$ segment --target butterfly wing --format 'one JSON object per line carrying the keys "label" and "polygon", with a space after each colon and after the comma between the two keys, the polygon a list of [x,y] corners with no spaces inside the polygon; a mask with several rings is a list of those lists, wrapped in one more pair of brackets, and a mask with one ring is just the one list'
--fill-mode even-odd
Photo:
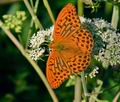
{"label": "butterfly wing", "polygon": [[55,51],[52,51],[49,56],[47,63],[47,67],[46,71],[47,79],[50,85],[53,89],[57,88],[61,85],[64,80],[70,76],[70,71],[67,64],[66,63]]}
{"label": "butterfly wing", "polygon": [[54,41],[55,39],[56,41],[62,39],[60,38],[64,39],[68,39],[69,36],[73,35],[73,33],[74,33],[78,30],[80,29],[80,21],[78,16],[76,12],[76,8],[71,4],[70,3],[68,4],[63,8],[59,14],[55,23],[54,32],[53,37]]}
{"label": "butterfly wing", "polygon": [[64,43],[69,43],[73,44],[74,43],[78,44],[78,47],[85,52],[88,51],[86,52],[90,52],[90,51],[93,47],[93,41],[92,34],[85,28],[81,27],[80,22],[79,16],[78,16],[76,12],[76,8],[70,3],[64,7],[59,14],[55,24],[53,35],[53,38],[55,42],[58,41],[60,41]]}

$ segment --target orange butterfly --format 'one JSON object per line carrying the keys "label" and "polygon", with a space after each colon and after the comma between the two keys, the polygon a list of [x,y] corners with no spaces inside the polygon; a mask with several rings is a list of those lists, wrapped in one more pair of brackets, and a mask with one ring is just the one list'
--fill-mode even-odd
{"label": "orange butterfly", "polygon": [[71,4],[69,3],[63,8],[59,14],[54,27],[53,40],[49,47],[52,49],[47,62],[47,67],[46,71],[47,79],[51,87],[54,89],[59,87],[65,79],[66,79],[71,75],[85,70],[88,66],[90,62],[91,54],[93,46],[93,41],[92,34],[86,29],[80,26],[80,20],[78,15],[77,15],[75,7]]}

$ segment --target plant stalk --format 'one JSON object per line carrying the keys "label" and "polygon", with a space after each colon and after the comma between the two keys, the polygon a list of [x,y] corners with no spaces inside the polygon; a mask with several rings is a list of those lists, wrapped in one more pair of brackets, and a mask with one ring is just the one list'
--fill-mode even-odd
{"label": "plant stalk", "polygon": [[53,24],[55,23],[55,20],[52,12],[48,2],[47,0],[43,0],[44,5],[46,8],[48,12]]}
{"label": "plant stalk", "polygon": [[120,90],[115,97],[114,96],[113,102],[118,102],[118,100],[120,97]]}
{"label": "plant stalk", "polygon": [[112,6],[113,8],[112,3],[106,1],[105,4],[104,15],[105,19],[109,19],[109,18],[111,14],[112,8]]}
{"label": "plant stalk", "polygon": [[114,5],[113,10],[112,18],[111,23],[114,28],[117,29],[117,27],[119,19],[119,9],[118,5]]}
{"label": "plant stalk", "polygon": [[87,98],[88,94],[87,89],[86,82],[84,74],[84,72],[81,72],[81,77],[82,85],[85,97],[86,102],[87,102]]}
{"label": "plant stalk", "polygon": [[[30,37],[31,37],[32,30],[33,24],[34,24],[33,19],[31,19],[29,32],[28,32],[26,44],[25,49],[27,49]],[[32,9],[34,9],[34,12],[36,15],[39,3],[39,0],[36,0],[35,5],[34,7],[33,2],[32,0],[31,1]]]}
{"label": "plant stalk", "polygon": [[81,90],[81,80],[79,76],[77,76],[75,84],[75,91],[74,102],[81,102],[81,95],[82,97],[81,93],[82,95]]}
{"label": "plant stalk", "polygon": [[78,0],[77,7],[78,5],[78,15],[80,16],[84,16],[83,3],[83,1],[82,0]]}
{"label": "plant stalk", "polygon": [[31,7],[28,1],[29,0],[23,0],[25,5],[26,5],[27,8],[32,17],[33,20],[39,29],[43,29],[42,25],[37,17]]}

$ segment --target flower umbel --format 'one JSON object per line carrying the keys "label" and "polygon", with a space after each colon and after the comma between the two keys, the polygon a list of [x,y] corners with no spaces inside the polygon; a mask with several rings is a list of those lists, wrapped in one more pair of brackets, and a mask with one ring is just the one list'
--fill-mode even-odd
{"label": "flower umbel", "polygon": [[89,28],[92,33],[94,38],[94,44],[93,57],[97,60],[101,62],[104,68],[108,68],[109,65],[113,66],[119,64],[120,64],[120,33],[116,32],[118,31],[112,27],[111,24],[102,19],[97,18],[95,19],[89,19],[81,18],[84,19],[83,22],[83,24],[87,26],[88,30]]}
{"label": "flower umbel", "polygon": [[9,15],[4,15],[3,17],[4,21],[4,25],[7,29],[11,29],[15,31],[16,33],[20,33],[22,28],[22,25],[26,18],[26,15],[24,11],[17,11],[15,15],[7,14]]}
{"label": "flower umbel", "polygon": [[29,54],[32,59],[36,61],[37,60],[41,57],[39,56],[42,56],[45,51],[45,49],[43,48],[39,48],[29,51]]}
{"label": "flower umbel", "polygon": [[53,27],[49,28],[51,29],[41,30],[36,33],[35,32],[31,38],[30,38],[28,46],[30,48],[28,52],[31,58],[36,61],[40,59],[40,57],[44,54],[45,50],[45,49],[46,48],[41,45],[45,43],[48,44],[51,40],[52,42],[52,37]]}
{"label": "flower umbel", "polygon": [[40,47],[42,43],[47,42],[53,41],[52,40],[52,36],[51,38],[52,35],[53,27],[49,28],[51,29],[41,30],[36,33],[35,32],[31,38],[30,37],[29,43],[29,47],[33,49],[38,48]]}

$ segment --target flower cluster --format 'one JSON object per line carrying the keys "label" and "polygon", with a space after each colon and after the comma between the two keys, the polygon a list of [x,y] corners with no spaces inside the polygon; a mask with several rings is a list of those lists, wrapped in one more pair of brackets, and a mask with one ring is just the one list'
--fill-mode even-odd
{"label": "flower cluster", "polygon": [[118,33],[116,29],[115,29],[110,25],[111,24],[102,19],[85,19],[83,23],[90,29],[93,34],[94,40],[94,46],[93,55],[95,58],[97,60],[101,62],[104,68],[108,68],[109,65],[113,66],[119,64],[120,64],[120,33]]}
{"label": "flower cluster", "polygon": [[52,42],[52,37],[53,27],[49,28],[51,29],[43,30],[41,30],[36,33],[34,33],[32,37],[31,37],[29,41],[29,45],[28,45],[30,49],[28,52],[31,58],[36,61],[40,59],[40,57],[44,54],[45,50],[45,47],[42,46],[43,43],[48,42],[48,44],[51,40]]}
{"label": "flower cluster", "polygon": [[17,11],[15,15],[7,14],[9,15],[4,15],[3,17],[4,21],[4,25],[7,29],[11,29],[15,31],[17,33],[21,32],[23,22],[25,21],[26,17],[26,15],[24,11]]}
{"label": "flower cluster", "polygon": [[29,51],[29,55],[32,59],[36,61],[36,60],[40,59],[40,58],[43,54],[45,51],[45,49],[43,48],[37,48],[33,50],[31,50]]}
{"label": "flower cluster", "polygon": [[47,42],[50,40],[52,40],[51,36],[53,28],[52,26],[50,29],[45,30],[41,30],[36,33],[35,32],[31,38],[30,37],[29,43],[29,47],[34,49],[35,48],[39,48],[40,47],[42,43]]}

